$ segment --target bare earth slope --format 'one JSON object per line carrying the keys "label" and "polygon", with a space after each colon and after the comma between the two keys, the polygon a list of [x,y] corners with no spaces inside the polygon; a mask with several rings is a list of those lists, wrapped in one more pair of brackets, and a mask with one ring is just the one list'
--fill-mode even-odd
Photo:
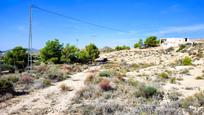
{"label": "bare earth slope", "polygon": [[[0,103],[0,111],[1,115],[14,114],[18,114],[25,115],[29,114],[30,115],[34,114],[36,115],[47,114],[51,115],[62,114],[65,109],[67,109],[67,107],[70,103],[72,98],[74,97],[75,93],[83,87],[84,87],[84,81],[88,72],[86,72],[89,70],[87,70],[83,72],[81,72],[71,76],[71,78],[61,82],[59,82],[50,87],[32,92],[30,94],[22,96],[17,97],[12,99],[5,102]],[[65,84],[70,87],[71,87],[72,91],[61,91],[60,86],[61,84]],[[89,69],[94,69],[98,67],[94,67]]]}

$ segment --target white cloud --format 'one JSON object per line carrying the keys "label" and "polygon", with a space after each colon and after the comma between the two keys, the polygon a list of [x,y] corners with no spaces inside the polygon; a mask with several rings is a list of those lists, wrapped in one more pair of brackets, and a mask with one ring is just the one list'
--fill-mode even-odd
{"label": "white cloud", "polygon": [[161,30],[157,32],[151,33],[151,35],[163,36],[164,35],[174,33],[180,33],[181,34],[191,32],[201,31],[204,30],[204,24],[200,24],[198,25],[184,26],[173,27],[169,27],[163,30]]}

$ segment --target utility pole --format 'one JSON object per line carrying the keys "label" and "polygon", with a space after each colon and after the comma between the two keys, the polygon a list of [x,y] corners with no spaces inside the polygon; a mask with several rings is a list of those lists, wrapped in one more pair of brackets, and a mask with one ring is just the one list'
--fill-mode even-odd
{"label": "utility pole", "polygon": [[32,3],[29,8],[29,34],[28,47],[28,71],[30,72],[31,69],[32,71]]}
{"label": "utility pole", "polygon": [[79,39],[77,37],[76,41],[76,45],[78,48],[78,43]]}

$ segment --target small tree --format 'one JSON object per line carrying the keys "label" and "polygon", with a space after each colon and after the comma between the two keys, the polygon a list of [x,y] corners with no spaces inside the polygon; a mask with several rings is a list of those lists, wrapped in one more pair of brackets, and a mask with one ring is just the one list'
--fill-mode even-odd
{"label": "small tree", "polygon": [[60,63],[61,53],[61,52],[63,48],[63,44],[60,43],[58,39],[53,39],[55,40],[48,40],[50,41],[46,42],[46,46],[40,50],[40,56],[43,62],[48,63],[46,62]]}
{"label": "small tree", "polygon": [[142,48],[143,42],[142,38],[141,40],[140,38],[138,42],[134,44],[134,48]]}
{"label": "small tree", "polygon": [[92,61],[93,61],[97,58],[98,58],[100,53],[97,47],[95,46],[97,45],[91,44],[90,44],[86,46],[85,49],[88,54],[88,58]]}
{"label": "small tree", "polygon": [[78,61],[81,63],[87,63],[89,60],[89,55],[87,51],[86,50],[82,50],[78,53],[77,58],[78,56]]}
{"label": "small tree", "polygon": [[6,64],[15,66],[17,69],[25,69],[27,65],[28,57],[28,52],[27,54],[26,49],[20,46],[18,46],[12,49],[12,50],[7,52],[4,57],[3,59]]}
{"label": "small tree", "polygon": [[79,52],[79,50],[76,46],[68,44],[63,48],[62,53],[61,61],[67,63],[72,63],[77,62],[77,55]]}
{"label": "small tree", "polygon": [[154,47],[158,46],[159,42],[159,39],[158,41],[156,36],[151,36],[147,38],[146,39],[144,42],[145,45],[149,47]]}

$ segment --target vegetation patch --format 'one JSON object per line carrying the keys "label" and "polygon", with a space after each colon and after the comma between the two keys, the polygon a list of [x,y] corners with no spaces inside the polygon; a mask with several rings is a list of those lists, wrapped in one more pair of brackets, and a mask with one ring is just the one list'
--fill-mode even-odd
{"label": "vegetation patch", "polygon": [[200,107],[204,106],[204,92],[200,92],[198,93],[197,93],[192,96],[186,97],[186,98],[181,100],[181,106],[184,108],[189,108],[189,106]]}
{"label": "vegetation patch", "polygon": [[204,79],[202,76],[198,76],[194,79],[200,80]]}
{"label": "vegetation patch", "polygon": [[161,73],[160,72],[159,77],[163,79],[168,79],[169,77],[169,75],[165,72]]}
{"label": "vegetation patch", "polygon": [[14,91],[14,87],[12,82],[8,80],[4,79],[0,79],[0,94],[11,93],[15,92]]}
{"label": "vegetation patch", "polygon": [[182,63],[184,66],[192,65],[192,59],[189,57],[187,56],[183,58]]}
{"label": "vegetation patch", "polygon": [[101,71],[99,74],[99,76],[104,77],[110,77],[111,75],[110,71],[104,70],[105,71]]}
{"label": "vegetation patch", "polygon": [[116,51],[125,50],[129,50],[131,48],[128,46],[122,45],[124,46],[116,46],[115,49]]}
{"label": "vegetation patch", "polygon": [[185,47],[186,49],[186,45],[185,44],[181,44],[180,46],[179,44],[179,48],[176,52],[182,51]]}
{"label": "vegetation patch", "polygon": [[173,77],[170,79],[170,83],[175,84],[176,83],[176,79],[177,78]]}

